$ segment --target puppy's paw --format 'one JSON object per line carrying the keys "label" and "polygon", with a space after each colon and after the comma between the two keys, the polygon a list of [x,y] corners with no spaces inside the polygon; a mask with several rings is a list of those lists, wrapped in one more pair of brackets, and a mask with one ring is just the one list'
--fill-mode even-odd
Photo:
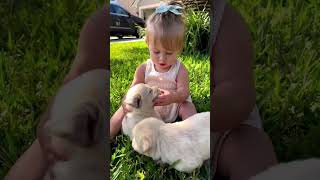
{"label": "puppy's paw", "polygon": [[158,160],[156,160],[156,164],[161,165],[159,166],[166,164],[160,159]]}

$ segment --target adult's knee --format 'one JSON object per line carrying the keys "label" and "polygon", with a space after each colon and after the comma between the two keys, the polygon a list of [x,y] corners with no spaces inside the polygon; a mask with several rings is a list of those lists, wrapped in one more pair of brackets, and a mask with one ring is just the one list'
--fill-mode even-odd
{"label": "adult's knee", "polygon": [[250,176],[262,171],[271,166],[277,163],[276,156],[274,152],[272,144],[270,139],[267,134],[263,131],[259,129],[252,127],[246,126],[242,126],[233,130],[226,139],[223,145],[220,153],[218,165],[218,169],[223,175],[240,174],[242,173],[243,176]]}

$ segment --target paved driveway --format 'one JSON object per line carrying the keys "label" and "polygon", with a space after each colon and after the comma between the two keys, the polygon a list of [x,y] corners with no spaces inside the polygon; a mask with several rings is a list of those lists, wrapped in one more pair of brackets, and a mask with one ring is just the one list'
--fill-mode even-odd
{"label": "paved driveway", "polygon": [[117,38],[119,37],[112,37],[114,36],[110,37],[110,42],[113,43],[128,42],[138,41],[142,41],[145,39],[143,38],[138,38],[130,36],[126,36],[121,39]]}

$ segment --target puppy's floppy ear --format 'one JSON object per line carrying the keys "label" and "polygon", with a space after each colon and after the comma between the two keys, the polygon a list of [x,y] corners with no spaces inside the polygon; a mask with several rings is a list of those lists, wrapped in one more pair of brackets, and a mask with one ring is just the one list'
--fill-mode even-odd
{"label": "puppy's floppy ear", "polygon": [[158,86],[153,86],[151,87],[153,91],[160,91],[160,90]]}
{"label": "puppy's floppy ear", "polygon": [[160,90],[158,86],[153,86],[151,87],[153,92],[153,97],[155,98],[159,96],[160,94]]}
{"label": "puppy's floppy ear", "polygon": [[140,94],[138,94],[133,97],[133,101],[132,104],[129,104],[136,108],[140,108],[142,104],[141,98],[142,99]]}
{"label": "puppy's floppy ear", "polygon": [[141,141],[142,151],[144,153],[148,151],[151,147],[152,145],[150,139],[146,137],[143,137]]}
{"label": "puppy's floppy ear", "polygon": [[140,94],[135,95],[133,98],[131,98],[125,102],[125,99],[127,99],[125,95],[124,98],[122,100],[122,108],[123,106],[126,110],[126,105],[129,105],[135,108],[140,108],[142,104],[141,98],[142,99]]}
{"label": "puppy's floppy ear", "polygon": [[95,104],[91,103],[86,103],[78,108],[79,113],[78,111],[76,114],[73,118],[74,124],[73,129],[73,133],[71,136],[71,141],[81,146],[86,147],[96,144],[102,138],[103,134],[103,123],[103,119],[101,114],[101,110]]}

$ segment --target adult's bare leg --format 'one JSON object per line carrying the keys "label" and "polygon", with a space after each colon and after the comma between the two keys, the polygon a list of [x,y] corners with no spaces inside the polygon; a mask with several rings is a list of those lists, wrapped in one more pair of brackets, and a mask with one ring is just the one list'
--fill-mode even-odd
{"label": "adult's bare leg", "polygon": [[252,127],[247,125],[243,125],[233,130],[226,139],[223,145],[218,159],[217,174],[223,177],[229,177],[226,179],[235,180],[246,180],[269,167],[274,165],[278,163],[273,147],[272,143],[267,134],[263,130]]}
{"label": "adult's bare leg", "polygon": [[44,154],[41,149],[40,145],[37,139],[36,139],[25,153],[21,156],[10,170],[8,174],[6,175],[5,180],[16,180],[20,179],[29,180],[38,180],[42,179],[47,169],[49,164],[44,156]]}

